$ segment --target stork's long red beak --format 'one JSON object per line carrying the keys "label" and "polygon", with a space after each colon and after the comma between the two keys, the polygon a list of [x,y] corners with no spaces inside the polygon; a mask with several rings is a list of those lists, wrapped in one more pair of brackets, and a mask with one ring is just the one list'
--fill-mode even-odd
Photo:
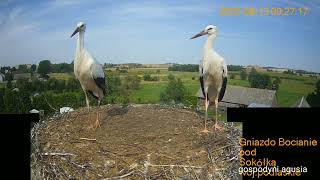
{"label": "stork's long red beak", "polygon": [[201,31],[201,32],[197,34],[190,38],[190,39],[194,39],[201,36],[208,34],[206,31]]}

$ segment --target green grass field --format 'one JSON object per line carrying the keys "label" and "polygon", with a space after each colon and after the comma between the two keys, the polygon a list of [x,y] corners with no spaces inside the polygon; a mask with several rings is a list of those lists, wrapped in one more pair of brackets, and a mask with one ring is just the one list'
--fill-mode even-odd
{"label": "green grass field", "polygon": [[[200,85],[198,79],[198,72],[181,72],[169,71],[166,69],[161,69],[159,74],[156,73],[157,69],[155,68],[138,68],[133,70],[129,70],[128,74],[138,74],[142,77],[144,73],[149,73],[153,76],[160,76],[160,81],[150,83],[142,80],[142,88],[132,93],[130,98],[135,102],[140,98],[140,103],[158,103],[160,94],[164,89],[167,82],[167,77],[169,73],[170,73],[181,79],[183,81],[189,95],[196,95],[197,92]],[[313,78],[287,74],[271,72],[263,72],[266,74],[270,75],[273,80],[276,77],[281,77],[281,82],[280,87],[277,93],[278,102],[281,107],[289,107],[299,100],[302,96],[306,97],[309,93],[314,91],[314,87],[317,79]],[[231,85],[250,87],[248,80],[240,80],[239,76],[240,72],[232,71],[228,74],[236,74],[235,79],[228,79],[228,84]],[[191,78],[194,77],[194,80]]]}
{"label": "green grass field", "polygon": [[[141,77],[141,88],[132,92],[130,96],[130,101],[134,103],[159,103],[160,97],[160,93],[164,91],[165,88],[168,81],[168,76],[170,73],[182,80],[187,90],[188,96],[195,96],[197,92],[200,85],[198,79],[198,72],[185,72],[169,71],[165,68],[139,68],[129,69],[127,73],[123,73],[117,72],[114,68],[110,68],[111,72],[120,75],[120,78],[123,78],[129,75],[137,75]],[[261,72],[267,74],[273,79],[277,77],[281,77],[281,82],[280,87],[277,93],[278,102],[281,107],[289,107],[299,100],[302,96],[306,97],[309,93],[314,92],[315,84],[318,78],[293,75],[274,72]],[[241,73],[238,71],[230,71],[229,74],[235,74],[235,79],[228,79],[228,84],[231,85],[250,87],[248,80],[241,80],[239,74]],[[59,73],[51,73],[49,77],[60,79],[67,79],[75,76],[71,73],[67,74]],[[158,76],[161,80],[152,82],[143,80],[143,74],[148,73],[152,76]]]}
{"label": "green grass field", "polygon": [[164,83],[149,83],[147,84],[142,84],[140,89],[133,92],[130,97],[131,102],[136,103],[150,103],[150,104],[154,103],[158,103],[160,99],[160,94],[163,90],[164,91],[166,84]]}

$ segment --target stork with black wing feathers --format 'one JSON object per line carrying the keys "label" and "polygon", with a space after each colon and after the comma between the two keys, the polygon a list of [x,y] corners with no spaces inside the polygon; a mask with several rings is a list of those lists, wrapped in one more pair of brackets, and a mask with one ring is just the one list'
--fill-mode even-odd
{"label": "stork with black wing feathers", "polygon": [[[98,107],[100,107],[100,103],[106,93],[105,89],[105,75],[103,70],[103,66],[96,61],[84,48],[84,35],[86,27],[85,23],[79,22],[75,30],[70,37],[72,37],[79,32],[79,36],[77,42],[74,65],[74,73],[77,79],[78,79],[85,94],[86,100],[86,104],[88,109],[89,115],[90,120],[90,108],[88,95],[90,94],[98,100]],[[94,124],[95,128],[100,127],[99,112],[97,112],[96,120]]]}
{"label": "stork with black wing feathers", "polygon": [[223,128],[218,125],[218,114],[217,110],[218,108],[218,104],[222,99],[224,95],[226,89],[227,81],[227,66],[225,62],[223,57],[222,57],[213,49],[212,44],[214,40],[217,36],[217,26],[209,25],[202,31],[191,38],[192,39],[205,35],[208,35],[208,38],[204,46],[203,58],[199,65],[200,80],[201,88],[203,95],[205,99],[205,112],[206,110],[205,119],[205,123],[204,130],[201,132],[208,133],[206,123],[207,125],[207,113],[210,102],[214,102],[215,112],[215,123],[213,127],[215,130]]}

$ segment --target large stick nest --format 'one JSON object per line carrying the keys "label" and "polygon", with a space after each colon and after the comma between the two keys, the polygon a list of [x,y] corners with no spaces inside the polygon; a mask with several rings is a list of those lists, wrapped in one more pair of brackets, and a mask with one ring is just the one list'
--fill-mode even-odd
{"label": "large stick nest", "polygon": [[[31,167],[32,179],[120,179],[236,179],[240,179],[238,173],[240,148],[238,142],[242,131],[231,123],[219,122],[220,126],[224,127],[224,131],[212,132],[208,134],[201,133],[203,126],[203,117],[193,110],[187,108],[159,105],[133,105],[125,107],[114,105],[108,105],[97,109],[92,109],[90,115],[85,108],[62,115],[56,115],[33,125],[31,140],[32,144]],[[97,129],[91,128],[99,111],[102,122],[101,127]],[[213,122],[208,122],[210,128]]]}

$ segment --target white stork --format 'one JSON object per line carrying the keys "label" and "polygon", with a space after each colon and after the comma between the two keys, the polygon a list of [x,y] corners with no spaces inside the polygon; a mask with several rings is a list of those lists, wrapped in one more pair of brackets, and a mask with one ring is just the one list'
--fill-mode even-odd
{"label": "white stork", "polygon": [[[78,79],[85,94],[86,100],[86,104],[88,109],[89,115],[90,120],[90,109],[88,95],[90,94],[98,100],[98,107],[100,107],[100,103],[103,98],[105,94],[105,76],[102,65],[97,62],[84,48],[84,35],[86,27],[85,23],[79,22],[75,30],[70,37],[72,37],[77,33],[79,33],[76,49],[75,55],[74,68],[74,73],[77,79]],[[94,123],[95,128],[100,127],[99,117],[99,113],[98,112],[95,124]]]}
{"label": "white stork", "polygon": [[227,66],[224,60],[224,58],[219,55],[212,47],[213,42],[217,35],[217,27],[212,25],[208,25],[205,29],[191,38],[192,39],[205,35],[208,35],[208,37],[204,47],[203,57],[199,65],[200,81],[202,92],[205,98],[205,108],[206,112],[205,117],[205,123],[204,130],[201,132],[208,133],[207,126],[206,128],[207,118],[207,112],[210,102],[213,102],[215,106],[215,123],[213,126],[215,130],[222,129],[217,123],[218,121],[217,116],[218,118],[217,108],[218,110],[218,104],[222,99],[224,95],[226,89],[227,79]]}

